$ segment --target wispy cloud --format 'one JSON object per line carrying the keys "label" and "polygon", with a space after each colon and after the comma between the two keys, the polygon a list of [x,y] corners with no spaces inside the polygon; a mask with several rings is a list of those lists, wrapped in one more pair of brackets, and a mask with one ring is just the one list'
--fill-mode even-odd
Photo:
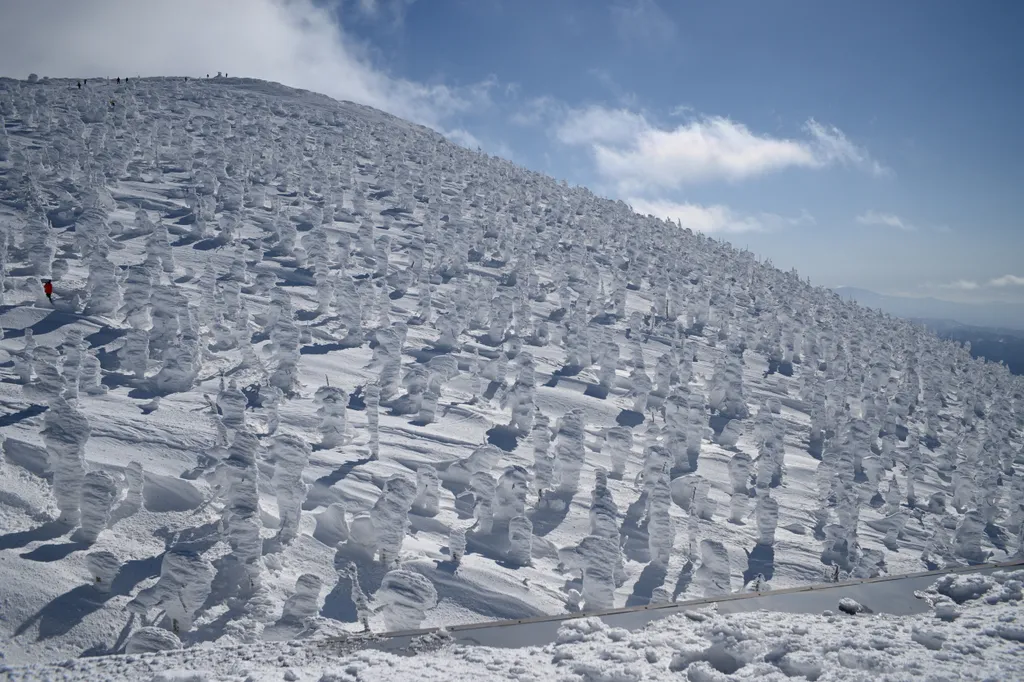
{"label": "wispy cloud", "polygon": [[1008,287],[1019,286],[1024,287],[1024,276],[1018,276],[1009,274],[990,280],[989,285],[995,287]]}
{"label": "wispy cloud", "polygon": [[661,7],[656,0],[617,0],[611,7],[611,18],[620,39],[630,45],[656,43],[664,43],[672,40],[676,37],[678,30],[676,23]]}
{"label": "wispy cloud", "polygon": [[[0,72],[22,78],[32,71],[41,75],[78,77],[130,75],[197,76],[223,71],[233,75],[265,79],[372,106],[440,130],[453,126],[459,115],[489,106],[493,80],[464,87],[424,84],[393,76],[374,64],[366,47],[346,32],[329,6],[312,0],[181,0],[171,3],[139,2],[135,0],[92,0],[74,3],[61,0],[35,0],[6,6],[0,28]],[[362,12],[393,12],[410,4],[405,0],[366,2],[359,0]]]}
{"label": "wispy cloud", "polygon": [[877,175],[885,173],[884,167],[872,159],[868,152],[853,144],[839,129],[810,120],[805,126],[806,139],[789,139],[756,133],[743,124],[724,117],[714,116],[696,117],[677,127],[665,129],[652,124],[645,114],[622,109],[592,106],[568,110],[555,127],[556,138],[567,144],[590,147],[598,172],[606,179],[616,183],[621,193],[626,195],[678,188],[685,184],[711,180],[737,181],[793,167],[816,169],[837,165],[857,167]]}
{"label": "wispy cloud", "polygon": [[909,223],[898,216],[890,213],[886,213],[870,210],[856,217],[856,222],[862,225],[869,226],[878,226],[898,229],[904,231],[916,231],[918,228],[914,225]]}
{"label": "wispy cloud", "polygon": [[953,282],[938,285],[938,288],[965,291],[973,291],[979,289],[981,286],[977,281],[960,279]]}
{"label": "wispy cloud", "polygon": [[[372,20],[383,21],[395,28],[399,27],[404,23],[404,19],[409,7],[413,5],[416,0],[349,0],[348,5],[354,6],[361,15]],[[342,8],[343,12],[347,5],[343,4]]]}
{"label": "wispy cloud", "polygon": [[804,211],[798,218],[790,218],[770,213],[746,214],[737,212],[727,206],[721,205],[706,206],[687,202],[682,203],[665,200],[649,200],[641,198],[633,198],[626,200],[637,213],[648,214],[674,222],[678,221],[681,227],[708,234],[715,233],[734,233],[767,232],[790,226],[815,224],[814,218]]}

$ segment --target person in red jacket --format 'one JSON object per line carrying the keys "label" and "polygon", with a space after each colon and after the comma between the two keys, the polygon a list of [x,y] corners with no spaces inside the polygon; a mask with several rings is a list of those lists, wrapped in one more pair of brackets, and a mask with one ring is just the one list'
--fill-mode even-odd
{"label": "person in red jacket", "polygon": [[52,280],[48,279],[43,280],[43,284],[44,292],[48,299],[52,303],[52,299],[53,289]]}

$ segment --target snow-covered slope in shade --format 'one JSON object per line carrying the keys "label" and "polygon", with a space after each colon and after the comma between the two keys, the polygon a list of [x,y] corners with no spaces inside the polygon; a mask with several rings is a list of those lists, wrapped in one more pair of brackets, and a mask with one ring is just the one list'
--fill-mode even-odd
{"label": "snow-covered slope in shade", "polygon": [[[1020,552],[1024,505],[1021,380],[916,327],[856,306],[727,246],[503,161],[454,146],[434,133],[364,107],[253,80],[141,79],[128,84],[0,81],[0,260],[3,264],[0,355],[0,649],[9,663],[178,646],[285,639],[413,624],[423,627],[667,601],[757,586],[788,587],[845,575],[863,577],[1005,558]],[[44,297],[40,279],[54,279],[53,304]]]}
{"label": "snow-covered slope in shade", "polygon": [[[492,648],[454,643],[443,629],[414,639],[401,656],[378,650],[364,639],[253,644],[234,647],[205,647],[182,651],[140,651],[134,654],[67,661],[59,666],[32,665],[1,668],[12,682],[36,682],[58,678],[67,682],[91,680],[169,682],[343,682],[386,679],[394,682],[508,680],[613,680],[619,682],[687,679],[695,682],[821,680],[1016,680],[1024,669],[1024,629],[1020,621],[1022,570],[985,576],[944,576],[920,595],[932,605],[930,613],[901,617],[868,613],[858,602],[845,598],[821,614],[792,614],[761,611],[724,615],[711,608],[672,615],[633,631],[611,626],[594,616],[565,621],[553,642],[542,647]],[[145,630],[149,643],[166,632]]]}

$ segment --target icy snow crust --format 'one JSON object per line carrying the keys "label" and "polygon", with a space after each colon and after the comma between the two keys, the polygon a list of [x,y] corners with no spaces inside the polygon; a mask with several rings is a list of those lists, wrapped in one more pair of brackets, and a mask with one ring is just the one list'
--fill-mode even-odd
{"label": "icy snow crust", "polygon": [[[451,145],[436,134],[367,108],[258,81],[143,79],[128,84],[0,81],[0,330],[0,650],[8,664],[177,647],[199,647],[507,619],[654,603],[1007,559],[1020,553],[1024,505],[1021,380],[922,330],[854,305],[722,244],[496,159]],[[663,666],[688,645],[678,633],[653,656],[625,657],[615,665]],[[797,673],[824,655],[808,639],[790,658]],[[691,679],[717,679],[716,654],[690,663]],[[356,667],[385,665],[383,655],[367,651]],[[40,277],[54,278],[53,305],[43,295]],[[937,606],[960,629],[953,605]],[[850,670],[887,653],[866,653]],[[593,641],[617,640],[598,628]]]}
{"label": "icy snow crust", "polygon": [[[596,616],[565,621],[553,642],[539,647],[493,648],[456,643],[443,629],[415,638],[402,656],[377,649],[387,643],[355,635],[347,641],[315,641],[208,647],[67,661],[60,666],[14,666],[5,671],[13,682],[34,682],[48,679],[75,680],[187,680],[201,682],[267,682],[283,680],[310,682],[354,682],[359,680],[430,681],[476,681],[485,679],[593,681],[688,680],[701,682],[811,680],[1015,680],[1024,668],[1024,624],[1021,620],[1021,585],[1024,570],[983,575],[946,575],[919,596],[933,605],[928,614],[900,617],[862,612],[855,601],[844,599],[822,615],[761,612],[721,615],[713,608],[678,613],[633,631],[608,625]],[[139,630],[138,652],[161,650],[174,640],[148,628]]]}

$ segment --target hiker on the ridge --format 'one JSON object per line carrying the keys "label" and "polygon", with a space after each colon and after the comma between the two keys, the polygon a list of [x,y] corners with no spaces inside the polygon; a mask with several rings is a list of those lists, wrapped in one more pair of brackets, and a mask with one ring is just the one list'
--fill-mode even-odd
{"label": "hiker on the ridge", "polygon": [[82,86],[82,85],[81,81],[77,81],[77,88],[80,90]]}
{"label": "hiker on the ridge", "polygon": [[53,284],[51,279],[44,279],[43,282],[43,286],[44,292],[46,296],[52,305]]}
{"label": "hiker on the ridge", "polygon": [[116,81],[118,85],[121,81],[120,77],[117,77]]}

